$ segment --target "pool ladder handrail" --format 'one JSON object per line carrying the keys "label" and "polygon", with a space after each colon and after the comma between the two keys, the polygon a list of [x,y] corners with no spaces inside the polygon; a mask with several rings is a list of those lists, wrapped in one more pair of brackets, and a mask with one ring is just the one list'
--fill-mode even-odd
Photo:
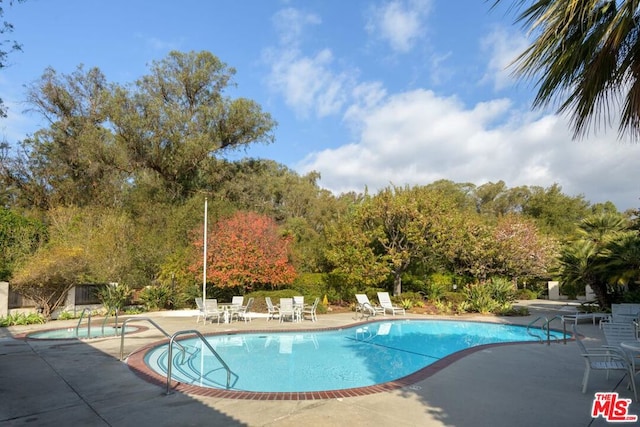
{"label": "pool ladder handrail", "polygon": [[[168,333],[157,323],[148,317],[133,317],[124,320],[121,327],[122,329],[121,335],[120,356],[120,361],[124,361],[124,348],[125,328],[127,323],[135,321],[147,321],[153,325],[157,329],[166,337],[170,339],[172,336]],[[177,343],[181,348],[184,353],[185,349],[181,344]]]}
{"label": "pool ladder handrail", "polygon": [[[201,333],[196,330],[183,330],[175,333],[171,336],[168,349],[168,354],[166,391],[166,395],[170,395],[172,393],[171,388],[171,379],[173,360],[172,355],[173,347],[176,337],[187,334],[195,334],[212,353],[227,372],[227,380],[226,389],[229,389],[231,384],[231,375],[233,374],[237,381],[238,376],[231,371],[229,367]],[[180,344],[176,342],[176,344]]]}
{"label": "pool ladder handrail", "polygon": [[[532,333],[530,330],[531,327],[540,320],[544,319],[544,323],[542,325],[540,329],[544,332],[546,329],[546,337],[547,345],[550,345],[551,342],[550,325],[551,322],[557,319],[561,320],[563,327],[563,343],[566,344],[567,342],[567,336],[566,325],[563,320],[562,316],[556,315],[550,319],[546,317],[540,316],[533,320],[527,326],[527,333],[532,336],[536,337],[540,340],[541,344],[544,340],[540,335]],[[558,343],[560,338],[553,337]]]}
{"label": "pool ladder handrail", "polygon": [[79,328],[85,313],[86,312],[88,311],[88,320],[87,333],[87,337],[90,338],[91,334],[90,335],[91,325],[91,321],[92,311],[89,307],[85,307],[82,311],[79,319],[75,329],[75,334],[77,338],[79,333]]}

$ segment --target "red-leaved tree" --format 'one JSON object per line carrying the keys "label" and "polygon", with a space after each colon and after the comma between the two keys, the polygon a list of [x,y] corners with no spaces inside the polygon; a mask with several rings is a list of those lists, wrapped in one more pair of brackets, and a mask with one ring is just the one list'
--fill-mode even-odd
{"label": "red-leaved tree", "polygon": [[[251,212],[238,212],[231,217],[218,221],[208,233],[207,246],[207,280],[219,287],[233,287],[242,286],[248,290],[257,285],[276,287],[280,285],[292,283],[296,276],[296,271],[289,261],[288,255],[291,239],[280,234],[277,225],[274,220],[266,216]],[[202,258],[191,266],[194,271],[202,271]],[[195,246],[202,254],[203,246],[203,238],[193,242]]]}

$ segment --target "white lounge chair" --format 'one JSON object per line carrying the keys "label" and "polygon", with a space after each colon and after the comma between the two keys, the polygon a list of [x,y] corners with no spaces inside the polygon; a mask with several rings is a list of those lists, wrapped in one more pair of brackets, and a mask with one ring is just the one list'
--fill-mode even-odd
{"label": "white lounge chair", "polygon": [[633,391],[635,400],[638,401],[635,383],[633,367],[626,354],[621,350],[614,347],[608,348],[603,347],[587,349],[582,341],[581,336],[574,324],[573,329],[575,340],[579,346],[581,354],[585,361],[585,371],[582,382],[582,393],[586,393],[589,377],[591,370],[606,370],[608,375],[608,371],[612,370],[616,370],[625,372],[629,379],[630,384]]}
{"label": "white lounge chair", "polygon": [[356,318],[360,312],[361,318],[372,316],[385,313],[384,308],[380,306],[375,306],[371,303],[366,294],[355,294],[357,302],[356,307]]}
{"label": "white lounge chair", "polygon": [[402,313],[404,316],[406,313],[404,308],[393,305],[388,292],[377,292],[378,299],[382,308],[384,309],[385,313],[388,311],[392,313],[395,316],[396,313]]}

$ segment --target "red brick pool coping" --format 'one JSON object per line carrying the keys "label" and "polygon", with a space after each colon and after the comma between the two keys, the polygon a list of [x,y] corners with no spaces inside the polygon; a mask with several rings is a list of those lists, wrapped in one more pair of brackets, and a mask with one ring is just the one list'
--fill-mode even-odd
{"label": "red brick pool coping", "polygon": [[[532,341],[523,341],[521,342],[506,342],[480,345],[459,351],[440,359],[428,366],[400,379],[370,386],[335,390],[302,392],[257,392],[228,390],[197,386],[175,381],[171,381],[171,390],[199,396],[208,397],[250,400],[311,400],[344,398],[362,396],[396,390],[407,387],[428,378],[457,361],[471,354],[485,349],[499,346],[529,344],[540,345],[542,342]],[[157,346],[169,340],[161,340],[144,346],[130,354],[126,362],[136,375],[152,383],[167,388],[167,377],[160,375],[148,367],[144,361],[146,353]],[[246,334],[251,333],[267,333],[292,332],[288,330],[272,330],[256,329],[247,331],[207,333],[205,336]],[[328,328],[301,329],[294,332],[314,332],[344,329],[362,324],[370,324],[380,321],[375,321]],[[181,339],[193,338],[192,334]]]}

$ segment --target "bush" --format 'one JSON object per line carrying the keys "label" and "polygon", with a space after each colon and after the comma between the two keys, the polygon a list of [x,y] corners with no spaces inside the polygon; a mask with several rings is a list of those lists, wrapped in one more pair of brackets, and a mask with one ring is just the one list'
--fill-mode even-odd
{"label": "bush", "polygon": [[478,312],[484,314],[491,313],[499,308],[499,304],[493,299],[491,290],[489,286],[480,284],[472,284],[465,286],[464,291],[467,298],[469,311]]}
{"label": "bush", "polygon": [[530,300],[537,299],[538,297],[538,293],[530,289],[518,289],[515,293],[515,298],[521,300]]}
{"label": "bush", "polygon": [[502,278],[492,278],[487,284],[491,297],[500,305],[510,305],[515,299],[515,292],[513,284],[509,280]]}
{"label": "bush", "polygon": [[19,325],[42,324],[46,322],[44,317],[37,313],[31,313],[27,314],[23,313],[18,313],[14,314],[10,314],[6,317],[0,318],[0,327],[3,327]]}
{"label": "bush", "polygon": [[72,313],[68,311],[64,311],[60,313],[59,313],[57,317],[57,320],[68,320],[76,318],[76,316]]}
{"label": "bush", "polygon": [[467,301],[467,296],[465,293],[461,292],[454,292],[450,291],[443,294],[443,300],[448,302],[455,306],[456,306],[463,302]]}
{"label": "bush", "polygon": [[109,284],[99,288],[96,294],[98,298],[108,312],[114,310],[119,313],[130,301],[133,291],[125,284]]}
{"label": "bush", "polygon": [[145,309],[149,311],[170,308],[173,303],[174,295],[170,286],[163,284],[148,286],[141,291],[139,295],[140,300],[145,307]]}

